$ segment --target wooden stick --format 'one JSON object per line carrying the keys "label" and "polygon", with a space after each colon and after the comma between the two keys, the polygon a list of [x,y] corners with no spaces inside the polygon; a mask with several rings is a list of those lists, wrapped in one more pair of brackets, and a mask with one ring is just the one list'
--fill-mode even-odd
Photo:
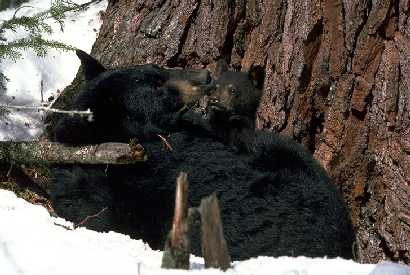
{"label": "wooden stick", "polygon": [[189,269],[190,242],[189,237],[189,225],[187,217],[188,209],[188,187],[187,174],[182,172],[181,172],[177,179],[177,183],[175,203],[175,210],[172,229],[167,238],[165,245],[162,261],[162,267],[170,269]]}
{"label": "wooden stick", "polygon": [[[127,143],[105,143],[97,145],[92,145],[76,147],[66,146],[62,144],[54,142],[15,142],[7,141],[5,142],[0,142],[0,163],[38,164],[42,163],[49,164],[129,164],[146,160],[146,156],[143,148],[134,146],[131,148]],[[137,153],[135,150],[139,150]]]}
{"label": "wooden stick", "polygon": [[201,200],[200,211],[201,215],[202,235],[202,254],[204,258],[206,268],[220,268],[223,270],[229,269],[231,260],[228,251],[226,241],[224,237],[218,202],[215,192],[212,195]]}
{"label": "wooden stick", "polygon": [[73,227],[75,229],[83,225],[89,220],[93,218],[95,218],[99,216],[105,211],[109,208],[107,207],[105,207],[97,213],[95,214],[86,216],[85,218],[78,223],[74,224]]}
{"label": "wooden stick", "polygon": [[181,172],[177,179],[177,184],[175,204],[175,210],[173,223],[172,227],[171,242],[172,247],[182,247],[184,241],[181,235],[185,229],[185,222],[187,217],[188,205],[188,187],[187,174],[182,172]]}

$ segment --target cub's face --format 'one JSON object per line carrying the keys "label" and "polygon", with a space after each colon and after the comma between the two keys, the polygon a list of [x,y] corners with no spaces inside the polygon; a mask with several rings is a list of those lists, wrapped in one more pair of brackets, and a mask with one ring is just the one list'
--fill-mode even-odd
{"label": "cub's face", "polygon": [[181,119],[191,124],[214,134],[224,136],[223,139],[226,139],[232,129],[253,129],[256,112],[262,95],[263,84],[264,80],[264,69],[259,66],[254,67],[248,72],[230,71],[226,63],[218,61],[216,71],[213,75],[215,85],[215,89],[211,91],[209,95],[202,96],[196,103]]}
{"label": "cub's face", "polygon": [[255,116],[262,94],[264,78],[264,71],[262,67],[258,66],[252,67],[250,71],[246,72],[241,72],[228,70],[228,67],[224,61],[219,61],[214,76],[216,80],[216,88],[209,97],[207,107],[207,109],[215,109],[228,115],[235,115],[244,116],[252,118]]}
{"label": "cub's face", "polygon": [[[213,75],[215,85],[215,89],[211,91],[209,95],[201,96],[194,106],[187,111],[181,118],[187,125],[196,127],[198,131],[204,130],[220,140],[224,142],[231,143],[240,147],[243,145],[239,136],[243,133],[249,133],[250,137],[255,127],[255,119],[256,113],[262,94],[264,78],[264,71],[262,67],[254,67],[248,72],[230,71],[225,63],[218,62],[216,71]],[[247,139],[247,134],[243,135]]]}
{"label": "cub's face", "polygon": [[262,92],[249,77],[249,72],[242,72],[226,71],[219,76],[216,82],[216,90],[210,95],[210,106],[224,110],[229,113],[233,114],[249,116],[253,116],[256,112]]}

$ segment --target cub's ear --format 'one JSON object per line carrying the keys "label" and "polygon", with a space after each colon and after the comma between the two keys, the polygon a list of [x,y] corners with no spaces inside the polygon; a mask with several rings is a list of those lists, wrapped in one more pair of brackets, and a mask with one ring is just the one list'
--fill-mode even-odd
{"label": "cub's ear", "polygon": [[77,49],[76,54],[80,60],[83,70],[83,74],[85,78],[85,80],[90,80],[96,77],[100,74],[107,70],[95,59],[85,52],[81,50]]}
{"label": "cub's ear", "polygon": [[252,81],[255,87],[256,87],[259,89],[263,89],[264,82],[265,78],[265,71],[263,67],[259,65],[254,66],[253,64],[252,66],[248,73],[249,73],[249,77]]}
{"label": "cub's ear", "polygon": [[216,67],[214,75],[215,78],[219,78],[221,75],[223,73],[229,70],[229,67],[227,63],[224,59],[219,59],[216,64]]}

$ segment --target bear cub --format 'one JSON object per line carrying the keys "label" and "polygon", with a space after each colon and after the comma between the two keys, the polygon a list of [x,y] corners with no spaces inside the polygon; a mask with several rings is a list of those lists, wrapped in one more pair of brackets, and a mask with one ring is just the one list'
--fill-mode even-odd
{"label": "bear cub", "polygon": [[[253,123],[258,103],[262,93],[263,75],[262,68],[254,68],[247,72],[234,72],[223,68],[212,78],[207,71],[167,69],[154,65],[140,65],[125,69],[107,70],[90,56],[82,52],[76,52],[82,63],[85,82],[79,89],[72,108],[83,110],[90,108],[95,115],[92,121],[77,117],[61,116],[50,132],[51,139],[71,145],[92,144],[110,141],[119,142],[128,142],[130,138],[138,138],[148,157],[146,162],[125,166],[57,166],[52,171],[50,197],[57,214],[74,221],[80,221],[106,207],[109,209],[85,226],[100,231],[115,230],[145,240],[155,249],[160,249],[171,225],[174,205],[175,179],[181,171],[188,172],[190,206],[198,206],[202,198],[216,191],[219,200],[225,236],[232,259],[239,260],[263,255],[268,256],[352,257],[353,230],[343,198],[324,170],[308,151],[292,140],[270,133],[254,130]],[[201,255],[199,235],[195,233],[192,240],[192,254]],[[247,151],[238,150],[234,135],[240,136],[242,145]],[[164,135],[172,150],[164,145],[158,134]]]}
{"label": "bear cub", "polygon": [[213,77],[214,89],[211,93],[204,94],[198,99],[193,107],[186,110],[184,114],[180,117],[180,121],[179,125],[190,125],[187,127],[192,129],[196,127],[197,132],[204,131],[218,140],[226,144],[235,146],[239,150],[245,152],[249,152],[249,147],[253,142],[255,131],[255,126],[256,112],[261,98],[265,74],[264,69],[260,66],[252,66],[248,72],[240,72],[228,70],[228,66],[224,60],[219,60]]}

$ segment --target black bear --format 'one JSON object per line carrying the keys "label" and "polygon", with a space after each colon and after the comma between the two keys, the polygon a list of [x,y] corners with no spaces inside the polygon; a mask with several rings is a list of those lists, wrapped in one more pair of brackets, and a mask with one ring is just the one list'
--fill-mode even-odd
{"label": "black bear", "polygon": [[[189,127],[190,117],[193,125],[198,123],[198,117],[183,111],[185,103],[192,107],[194,101],[201,101],[203,97],[220,97],[215,94],[206,95],[214,81],[206,77],[198,82],[178,78],[171,69],[166,69],[153,65],[144,65],[118,70],[106,70],[93,58],[81,52],[79,54],[86,80],[85,85],[79,91],[73,109],[91,109],[95,114],[93,122],[83,121],[73,117],[61,117],[50,133],[52,139],[74,145],[110,141],[124,142],[136,136],[144,147],[149,159],[145,162],[128,166],[99,167],[95,166],[73,166],[55,167],[50,185],[50,197],[58,214],[75,222],[108,206],[106,211],[85,225],[96,230],[116,230],[145,240],[155,249],[161,248],[171,224],[174,201],[175,180],[180,171],[188,172],[190,206],[198,206],[202,197],[216,192],[220,202],[224,232],[232,259],[238,260],[261,255],[272,256],[304,256],[352,257],[353,231],[343,199],[333,183],[320,166],[304,148],[291,140],[256,130],[249,142],[252,149],[244,153],[234,146],[221,141],[213,129],[206,126],[209,122],[205,118],[204,129],[198,132]],[[238,115],[250,118],[252,114],[244,113],[236,106],[227,112],[223,103],[219,111],[229,113],[227,117]],[[197,255],[201,254],[199,235],[193,235],[192,252]],[[235,84],[242,74],[232,72],[229,81]],[[166,147],[155,134],[164,134],[170,147]],[[181,89],[187,82],[189,87],[197,85],[199,90]],[[254,85],[252,79],[246,78],[245,85]],[[182,87],[174,83],[179,81],[187,81]],[[186,91],[196,91],[192,98]],[[222,83],[220,77],[216,82]],[[180,124],[181,116],[184,123]]]}
{"label": "black bear", "polygon": [[171,130],[170,127],[175,124],[179,115],[178,110],[182,110],[185,105],[189,105],[201,96],[213,88],[209,72],[205,70],[195,70],[165,69],[153,64],[136,66],[129,69],[115,70],[107,70],[94,59],[83,51],[77,50],[77,55],[81,61],[86,84],[81,87],[73,103],[73,108],[84,111],[90,109],[93,113],[92,121],[86,117],[60,115],[55,126],[48,133],[50,139],[72,144],[86,144],[110,141],[127,142],[132,138],[142,139],[155,136],[155,134],[164,134]]}

